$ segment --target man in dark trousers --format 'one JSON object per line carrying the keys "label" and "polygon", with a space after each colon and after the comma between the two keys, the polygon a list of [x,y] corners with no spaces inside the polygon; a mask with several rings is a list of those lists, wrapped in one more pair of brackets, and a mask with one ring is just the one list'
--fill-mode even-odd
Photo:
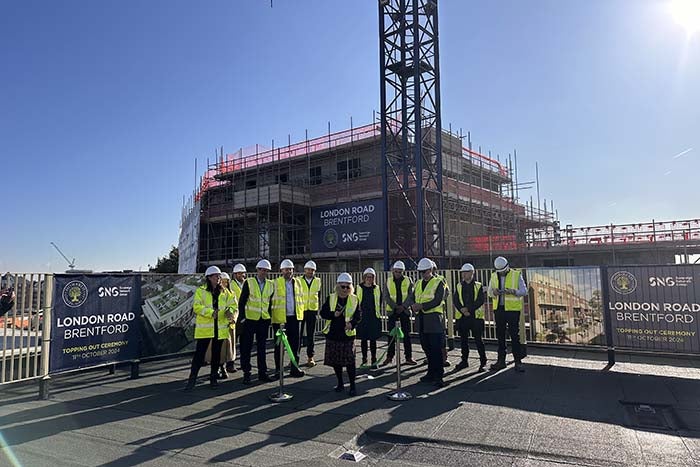
{"label": "man in dark trousers", "polygon": [[428,373],[419,379],[423,382],[432,382],[438,387],[444,387],[444,366],[443,352],[445,337],[444,305],[445,287],[444,281],[433,275],[433,262],[427,258],[422,258],[418,264],[418,270],[422,277],[416,282],[413,294],[409,299],[412,303],[411,308],[414,313],[418,315],[419,333],[422,347],[428,360]]}
{"label": "man in dark trousers", "polygon": [[482,339],[484,328],[484,311],[483,306],[485,298],[482,284],[474,279],[475,271],[473,264],[465,263],[460,270],[461,282],[454,287],[453,303],[456,310],[455,316],[457,328],[459,332],[461,341],[461,361],[455,369],[460,370],[468,367],[469,346],[468,341],[469,333],[473,335],[480,358],[479,372],[483,372],[487,361],[484,344]]}
{"label": "man in dark trousers", "polygon": [[499,256],[494,261],[494,271],[491,276],[488,288],[488,294],[492,301],[496,324],[496,333],[498,341],[498,361],[489,368],[493,371],[497,371],[506,368],[505,358],[506,354],[506,326],[510,336],[516,372],[525,372],[522,362],[524,354],[520,338],[520,318],[523,311],[523,299],[527,294],[527,288],[521,271],[511,268],[506,258]]}
{"label": "man in dark trousers", "polygon": [[[402,261],[397,261],[392,268],[392,276],[387,281],[385,285],[383,294],[385,298],[386,306],[386,310],[388,317],[388,331],[393,330],[398,320],[404,336],[403,342],[405,358],[405,363],[409,365],[418,365],[412,358],[411,329],[410,312],[408,298],[413,291],[413,284],[410,278],[404,275],[405,265]],[[389,341],[386,360],[380,366],[390,365],[393,361],[396,351],[395,343],[393,337]]]}
{"label": "man in dark trousers", "polygon": [[251,356],[254,338],[257,345],[258,380],[262,382],[269,382],[274,380],[267,374],[266,349],[266,344],[271,320],[272,298],[274,291],[274,282],[267,278],[272,266],[268,260],[263,259],[257,263],[257,277],[247,279],[244,283],[238,303],[239,309],[237,328],[242,328],[243,332],[240,338],[240,364],[244,373],[243,384],[251,384]]}

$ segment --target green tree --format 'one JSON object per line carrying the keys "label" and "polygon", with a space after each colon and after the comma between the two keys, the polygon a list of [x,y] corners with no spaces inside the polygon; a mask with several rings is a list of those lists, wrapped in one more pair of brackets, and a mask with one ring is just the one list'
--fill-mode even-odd
{"label": "green tree", "polygon": [[169,254],[170,255],[158,258],[156,266],[149,269],[150,272],[163,273],[178,273],[179,256],[179,252],[177,246],[172,246]]}

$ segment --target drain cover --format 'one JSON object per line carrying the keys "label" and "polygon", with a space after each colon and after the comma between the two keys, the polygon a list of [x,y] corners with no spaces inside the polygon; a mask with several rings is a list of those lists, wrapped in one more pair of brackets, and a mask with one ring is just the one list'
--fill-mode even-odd
{"label": "drain cover", "polygon": [[673,426],[668,422],[673,419],[672,407],[664,405],[637,403],[630,403],[622,402],[629,420],[631,426],[642,428],[665,430],[674,430]]}

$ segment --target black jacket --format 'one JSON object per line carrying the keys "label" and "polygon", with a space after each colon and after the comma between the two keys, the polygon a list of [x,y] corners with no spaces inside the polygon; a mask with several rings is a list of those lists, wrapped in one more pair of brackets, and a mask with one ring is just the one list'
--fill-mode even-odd
{"label": "black jacket", "polygon": [[[480,289],[478,295],[474,298],[474,282],[468,283],[461,281],[455,288],[455,292],[453,295],[453,302],[454,306],[458,311],[465,307],[467,308],[471,315],[473,317],[476,310],[483,306],[485,299],[484,289],[483,284]],[[464,304],[460,300],[457,291],[457,287],[461,287]]]}

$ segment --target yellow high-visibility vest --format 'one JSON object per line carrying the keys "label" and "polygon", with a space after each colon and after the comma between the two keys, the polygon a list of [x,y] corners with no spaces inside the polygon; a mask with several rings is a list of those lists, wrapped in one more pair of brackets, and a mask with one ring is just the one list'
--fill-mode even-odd
{"label": "yellow high-visibility vest", "polygon": [[269,308],[270,304],[270,300],[274,292],[273,280],[266,279],[262,291],[261,290],[257,278],[250,278],[245,281],[248,283],[249,291],[249,297],[245,307],[245,315],[246,319],[256,321],[263,319],[270,319]]}
{"label": "yellow high-visibility vest", "polygon": [[[501,296],[505,299],[504,305],[505,311],[523,311],[523,297],[520,297],[512,295]],[[519,288],[519,284],[521,273],[519,270],[511,269],[506,275],[504,283],[504,288],[507,288],[516,290]],[[491,276],[489,286],[492,290],[499,290],[499,279],[498,275],[495,271]],[[495,311],[498,305],[499,295],[492,298],[493,311],[494,309]]]}
{"label": "yellow high-visibility vest", "polygon": [[[348,296],[347,302],[344,308],[345,323],[351,322],[352,318],[360,303],[359,298],[354,294]],[[332,293],[329,297],[329,305],[332,312],[335,312],[338,301],[338,297],[336,293]],[[327,335],[329,333],[331,325],[331,320],[325,320],[325,324],[322,332]],[[345,330],[345,334],[349,337],[353,337],[357,334],[354,328],[350,330]]]}
{"label": "yellow high-visibility vest", "polygon": [[[278,277],[275,281],[274,293],[272,299],[272,324],[281,324],[286,322],[286,279],[283,277]],[[302,287],[298,280],[298,277],[292,277],[292,283],[294,291],[295,307],[295,315],[298,320],[303,320],[304,304],[304,296],[302,291]]]}
{"label": "yellow high-visibility vest", "polygon": [[[390,299],[395,303],[397,299],[397,290],[395,282],[395,279],[392,277],[388,279],[387,287]],[[410,278],[404,276],[401,285],[401,290],[403,301],[405,302],[408,296],[410,286],[412,283]],[[386,311],[389,313],[393,313],[394,310],[388,305],[386,305]]]}
{"label": "yellow high-visibility vest", "polygon": [[[428,303],[434,299],[439,284],[443,282],[440,278],[433,276],[428,283],[424,290],[423,287],[423,280],[416,281],[415,290],[415,302],[421,304]],[[432,313],[444,313],[444,305],[442,302],[433,308],[428,310],[424,310],[421,312],[425,314]]]}
{"label": "yellow high-visibility vest", "polygon": [[[375,314],[377,318],[381,319],[380,307],[381,297],[381,293],[378,285],[375,284],[373,291],[374,296],[375,310]],[[358,286],[356,293],[361,305],[363,294],[363,290],[362,286]]]}
{"label": "yellow high-visibility vest", "polygon": [[311,284],[307,282],[305,277],[301,277],[300,282],[302,283],[302,287],[306,292],[304,295],[305,309],[311,311],[319,311],[320,307],[319,297],[319,293],[321,288],[321,282],[320,278],[316,277],[313,278]]}
{"label": "yellow high-visibility vest", "polygon": [[[207,285],[196,288],[193,304],[193,309],[195,316],[195,330],[194,335],[195,339],[214,338],[215,319],[213,303],[213,294],[207,290]],[[218,323],[218,332],[216,337],[219,341],[229,338],[228,323],[226,316],[227,311],[233,313],[238,305],[237,299],[233,293],[222,287],[218,300],[218,312],[216,316]]]}
{"label": "yellow high-visibility vest", "polygon": [[[474,299],[475,301],[479,293],[482,288],[482,284],[477,281],[473,281],[474,287]],[[483,305],[473,313],[476,319],[484,319],[484,310]],[[457,287],[457,292],[460,303],[464,304],[463,293],[461,283]],[[462,314],[458,309],[455,314],[455,318],[458,319],[462,318]]]}

